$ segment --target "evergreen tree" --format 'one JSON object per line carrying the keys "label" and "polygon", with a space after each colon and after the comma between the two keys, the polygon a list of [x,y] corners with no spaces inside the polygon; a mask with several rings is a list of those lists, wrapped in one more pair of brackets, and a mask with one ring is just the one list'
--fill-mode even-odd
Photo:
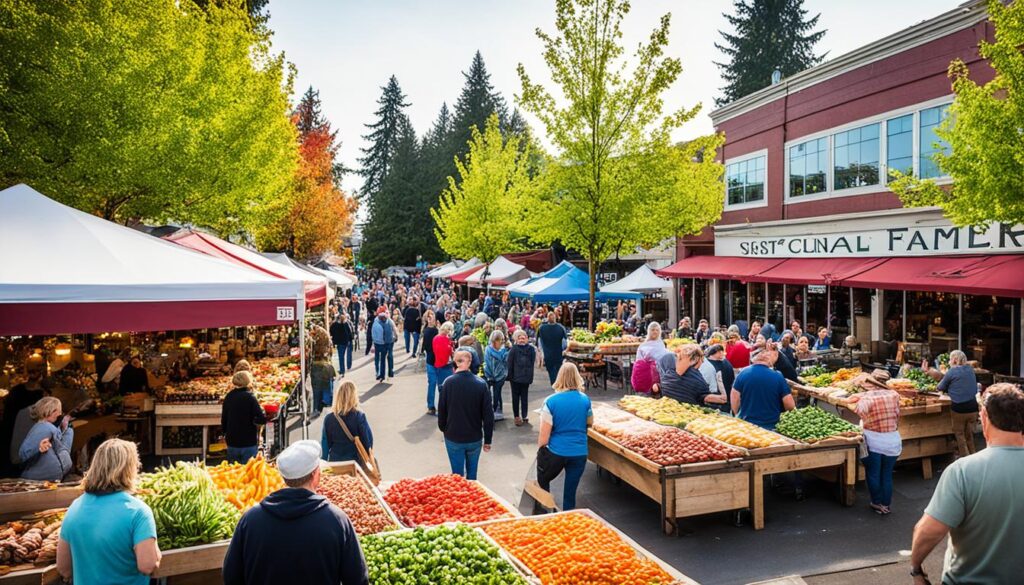
{"label": "evergreen tree", "polygon": [[[494,89],[481,54],[477,50],[468,72],[463,72],[465,83],[460,95],[455,104],[451,137],[453,144],[452,156],[448,159],[454,172],[454,156],[463,157],[468,151],[468,144],[472,137],[472,126],[482,131],[489,117],[496,113],[503,128],[506,124],[507,116],[507,109],[504,98]],[[445,177],[453,173],[446,172]]]}
{"label": "evergreen tree", "polygon": [[723,96],[716,99],[716,106],[722,106],[770,85],[773,72],[778,69],[784,77],[800,72],[821,62],[827,54],[815,55],[814,47],[825,34],[826,30],[814,31],[821,14],[808,18],[802,0],[734,0],[735,15],[723,14],[735,32],[731,34],[720,31],[725,43],[714,45],[729,59],[729,63],[715,63],[722,71],[726,86],[722,88]]}
{"label": "evergreen tree", "polygon": [[420,181],[420,148],[414,129],[407,116],[403,113],[396,118],[395,125],[396,132],[394,149],[388,172],[381,183],[381,187],[369,201],[369,218],[363,229],[363,241],[360,252],[361,260],[366,264],[382,268],[394,265],[413,265],[417,255],[423,253],[418,238],[409,236],[418,223],[430,226],[429,217],[424,217],[425,211],[420,208],[418,196],[422,188]]}
{"label": "evergreen tree", "polygon": [[359,159],[362,168],[359,172],[366,179],[359,196],[364,199],[372,199],[380,189],[389,171],[392,159],[398,147],[401,120],[405,116],[403,109],[408,106],[396,77],[392,74],[386,86],[382,87],[382,95],[378,100],[379,108],[375,113],[377,121],[366,126],[371,132],[362,138],[370,143],[370,147],[361,149],[365,156]]}

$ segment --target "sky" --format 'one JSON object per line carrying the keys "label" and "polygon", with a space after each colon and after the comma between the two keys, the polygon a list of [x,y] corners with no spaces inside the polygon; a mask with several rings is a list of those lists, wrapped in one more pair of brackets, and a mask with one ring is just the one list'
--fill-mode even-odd
{"label": "sky", "polygon": [[[464,82],[462,72],[467,70],[476,49],[481,51],[493,83],[511,105],[520,86],[515,67],[521,62],[533,79],[551,86],[535,29],[554,33],[554,0],[270,0],[269,9],[274,49],[296,66],[295,100],[311,85],[319,91],[324,113],[337,130],[341,143],[340,158],[348,168],[357,168],[366,124],[373,122],[381,87],[394,73],[411,105],[406,111],[420,136],[430,127],[444,101],[452,107]],[[732,12],[731,0],[635,0],[622,28],[627,54],[653,30],[664,13],[672,13],[668,55],[681,58],[683,73],[665,97],[666,111],[703,104],[700,115],[678,131],[675,140],[683,140],[711,132],[710,112],[723,81],[714,62],[723,60],[714,44],[722,39],[718,31],[729,29],[722,12]],[[805,6],[811,15],[820,13],[819,28],[828,29],[817,49],[833,58],[954,8],[964,0],[805,0]],[[363,184],[360,176],[348,175],[342,185],[350,194]],[[535,120],[527,117],[537,134],[543,134]]]}

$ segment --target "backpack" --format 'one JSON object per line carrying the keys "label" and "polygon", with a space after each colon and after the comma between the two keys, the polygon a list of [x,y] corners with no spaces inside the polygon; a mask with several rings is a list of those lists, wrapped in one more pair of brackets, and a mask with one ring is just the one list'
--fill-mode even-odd
{"label": "backpack", "polygon": [[634,390],[639,393],[650,393],[653,389],[653,385],[660,382],[656,361],[652,358],[647,356],[636,361],[633,365],[631,376],[631,384]]}

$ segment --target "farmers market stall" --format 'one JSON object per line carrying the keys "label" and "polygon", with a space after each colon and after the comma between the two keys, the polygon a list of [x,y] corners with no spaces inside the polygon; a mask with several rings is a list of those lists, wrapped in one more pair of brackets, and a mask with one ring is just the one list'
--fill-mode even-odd
{"label": "farmers market stall", "polygon": [[682,404],[674,400],[627,396],[621,400],[619,409],[603,406],[594,408],[595,424],[588,432],[589,459],[601,468],[631,485],[661,505],[663,529],[667,535],[676,532],[679,518],[747,508],[751,509],[754,529],[764,528],[763,482],[766,474],[837,467],[843,505],[852,505],[855,497],[856,463],[860,437],[852,425],[819,409],[790,413],[780,421],[781,431],[800,436],[801,440],[766,430],[710,409]]}
{"label": "farmers market stall", "polygon": [[888,379],[886,375],[867,374],[858,368],[845,368],[831,373],[820,367],[806,370],[801,375],[799,383],[789,381],[794,394],[830,404],[846,420],[859,424],[860,420],[857,414],[849,408],[848,398],[856,393],[873,388],[889,388],[898,392],[901,396],[899,430],[903,443],[903,450],[898,461],[921,460],[923,478],[932,478],[932,457],[950,455],[956,452],[956,443],[953,431],[949,396],[934,391],[935,381],[919,370],[907,370],[907,378]]}

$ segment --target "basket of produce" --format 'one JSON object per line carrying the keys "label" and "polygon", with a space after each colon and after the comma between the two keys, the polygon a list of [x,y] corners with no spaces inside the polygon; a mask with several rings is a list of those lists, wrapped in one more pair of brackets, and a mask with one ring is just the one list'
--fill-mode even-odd
{"label": "basket of produce", "polygon": [[241,511],[245,511],[261,501],[272,492],[285,487],[284,481],[278,470],[267,463],[261,455],[250,459],[244,464],[223,462],[216,466],[206,468],[209,474],[218,490],[222,493],[225,499]]}
{"label": "basket of produce", "polygon": [[529,569],[543,585],[566,585],[580,583],[599,585],[617,585],[623,583],[666,584],[689,584],[693,582],[671,567],[652,556],[621,533],[588,510],[576,510],[548,515],[484,523],[479,526],[504,549]]}
{"label": "basket of produce", "polygon": [[452,522],[475,522],[515,516],[519,513],[495,496],[481,484],[453,474],[440,474],[421,479],[403,479],[390,486],[384,494],[384,500],[402,523],[408,527],[431,526]]}
{"label": "basket of produce", "polygon": [[824,439],[837,437],[856,438],[860,436],[860,429],[847,421],[818,407],[811,406],[782,413],[779,421],[775,428],[776,432],[785,436],[808,443],[815,443]]}
{"label": "basket of produce", "polygon": [[532,575],[525,574],[522,569],[483,532],[465,525],[412,529],[362,536],[360,540],[371,583],[383,583],[417,585],[425,583],[458,583],[488,585],[525,585],[533,581]]}
{"label": "basket of produce", "polygon": [[240,517],[240,510],[226,499],[204,467],[191,463],[179,462],[173,466],[159,469],[155,472],[142,475],[137,495],[152,509],[156,524],[160,550],[177,549],[216,542],[230,538]]}
{"label": "basket of produce", "polygon": [[357,466],[353,462],[350,474],[325,473],[321,475],[321,479],[317,492],[325,497],[345,512],[352,522],[357,534],[362,535],[393,531],[401,528],[399,520],[372,487]]}

